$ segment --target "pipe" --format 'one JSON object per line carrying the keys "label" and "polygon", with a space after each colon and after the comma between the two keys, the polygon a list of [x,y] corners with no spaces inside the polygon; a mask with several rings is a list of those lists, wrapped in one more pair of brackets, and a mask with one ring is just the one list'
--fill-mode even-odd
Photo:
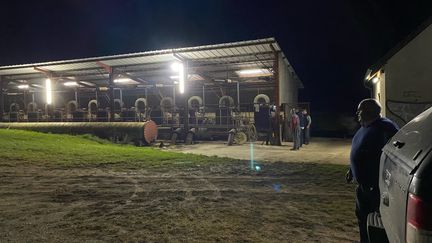
{"label": "pipe", "polygon": [[240,112],[240,100],[239,85],[239,81],[237,81],[237,104],[238,112]]}
{"label": "pipe", "polygon": [[123,89],[119,88],[120,96],[120,100],[123,104],[123,99],[122,90]]}
{"label": "pipe", "polygon": [[111,139],[121,137],[126,137],[130,141],[141,144],[151,144],[157,137],[157,124],[153,121],[148,121],[146,122],[46,122],[4,123],[0,123],[0,128],[7,129],[27,130],[47,133],[64,134],[70,134],[74,135],[79,134],[90,134],[105,139]]}
{"label": "pipe", "polygon": [[205,106],[206,108],[205,99],[205,86],[204,84],[202,89],[203,93],[203,111],[205,114]]}

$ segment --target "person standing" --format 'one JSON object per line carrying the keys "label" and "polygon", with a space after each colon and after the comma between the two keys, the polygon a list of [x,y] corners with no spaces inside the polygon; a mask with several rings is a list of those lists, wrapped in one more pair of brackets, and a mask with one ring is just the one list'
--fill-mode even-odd
{"label": "person standing", "polygon": [[302,111],[298,111],[297,113],[299,117],[300,125],[300,147],[302,147],[302,146],[305,142],[304,137],[305,139],[305,133],[306,121],[306,117],[304,116],[303,109]]}
{"label": "person standing", "polygon": [[346,176],[346,181],[349,183],[355,180],[358,184],[356,190],[356,214],[358,221],[360,236],[360,242],[368,242],[367,229],[367,217],[369,213],[379,211],[380,197],[380,193],[378,185],[379,177],[379,169],[381,150],[387,142],[398,130],[398,126],[392,121],[386,118],[381,117],[381,107],[375,99],[365,99],[360,102],[356,113],[358,117],[361,127],[356,133],[352,141],[352,145],[350,157],[351,164]]}
{"label": "person standing", "polygon": [[296,109],[292,109],[291,111],[291,115],[292,115],[290,127],[293,138],[293,148],[290,150],[299,150],[300,146],[300,138],[301,132],[299,116],[297,114]]}
{"label": "person standing", "polygon": [[303,110],[303,116],[305,117],[305,121],[304,138],[304,144],[308,145],[310,140],[310,131],[311,121],[312,123],[311,117],[308,113],[306,109]]}

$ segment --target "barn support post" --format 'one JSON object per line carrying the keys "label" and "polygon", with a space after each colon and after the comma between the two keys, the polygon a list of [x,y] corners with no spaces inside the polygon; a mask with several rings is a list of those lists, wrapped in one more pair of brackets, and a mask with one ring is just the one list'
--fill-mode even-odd
{"label": "barn support post", "polygon": [[185,61],[183,62],[184,68],[183,76],[184,74],[185,87],[183,95],[184,99],[185,109],[185,115],[184,124],[185,136],[186,136],[189,130],[189,114],[188,97],[187,98],[188,91],[187,86],[188,68],[188,63],[189,62]]}
{"label": "barn support post", "polygon": [[173,87],[173,105],[175,109],[176,103],[176,89],[174,84]]}
{"label": "barn support post", "polygon": [[123,103],[123,92],[121,88],[119,88],[119,93],[121,102]]}
{"label": "barn support post", "polygon": [[240,92],[239,81],[237,81],[237,107],[239,113],[240,111]]}
{"label": "barn support post", "polygon": [[95,99],[98,105],[99,88],[100,87],[96,87],[95,92]]}
{"label": "barn support post", "polygon": [[0,122],[4,121],[3,120],[4,106],[4,95],[3,90],[4,82],[2,78],[2,76],[0,76]]}
{"label": "barn support post", "polygon": [[205,115],[205,109],[206,105],[205,100],[205,85],[203,84],[202,90],[203,104],[203,111]]}
{"label": "barn support post", "polygon": [[[277,127],[278,128],[276,132],[275,133],[275,145],[279,145],[278,146],[282,145],[281,138],[281,131],[280,110],[280,86],[279,65],[279,54],[281,54],[277,51],[275,51],[274,62],[273,66],[275,83],[275,101],[276,111],[275,111]],[[270,46],[274,49],[272,45]]]}
{"label": "barn support post", "polygon": [[23,99],[24,107],[24,111],[27,112],[27,107],[28,109],[27,104],[28,106],[27,101],[27,96],[28,92],[25,92],[27,91],[23,89],[22,93],[23,91]]}
{"label": "barn support post", "polygon": [[[144,90],[145,94],[145,98],[146,102],[144,109],[145,113],[145,115],[144,119],[148,119],[146,118],[150,117],[148,106],[147,103],[148,105],[148,90],[146,86]],[[138,108],[139,107],[135,107],[136,111]]]}
{"label": "barn support post", "polygon": [[114,73],[112,68],[111,71],[109,73],[109,90],[108,94],[109,98],[110,116],[110,121],[114,121],[114,105],[115,107],[114,98]]}
{"label": "barn support post", "polygon": [[[109,115],[109,121],[114,121],[114,108],[115,104],[114,99],[114,89],[115,85],[114,84],[115,72],[114,68],[100,61],[97,61],[96,64],[105,70],[109,74],[108,85],[108,94],[110,111]],[[98,90],[98,88],[95,89]]]}

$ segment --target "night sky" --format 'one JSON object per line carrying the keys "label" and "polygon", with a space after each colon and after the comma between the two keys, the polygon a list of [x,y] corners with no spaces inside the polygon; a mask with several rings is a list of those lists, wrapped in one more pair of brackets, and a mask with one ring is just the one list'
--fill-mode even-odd
{"label": "night sky", "polygon": [[312,111],[331,111],[353,113],[359,100],[368,96],[369,91],[363,87],[362,80],[367,69],[432,14],[432,1],[420,0],[404,1],[405,4],[390,0],[339,0],[293,1],[191,0],[175,1],[117,0],[72,0],[42,1],[2,1],[0,17],[0,65],[18,64],[137,52],[149,50],[212,44],[271,37],[275,37],[306,88],[300,92],[300,101],[311,102]]}

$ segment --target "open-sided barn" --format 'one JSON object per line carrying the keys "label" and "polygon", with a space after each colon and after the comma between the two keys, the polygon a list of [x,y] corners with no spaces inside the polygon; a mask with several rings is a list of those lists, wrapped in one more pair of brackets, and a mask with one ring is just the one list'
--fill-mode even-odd
{"label": "open-sided barn", "polygon": [[99,57],[9,66],[0,67],[0,120],[4,122],[135,122],[153,120],[161,131],[177,129],[188,131],[192,128],[205,129],[205,134],[222,134],[245,123],[254,123],[261,106],[274,107],[274,114],[288,115],[288,110],[297,105],[297,93],[302,84],[292,67],[274,38],[193,47],[172,49]]}

